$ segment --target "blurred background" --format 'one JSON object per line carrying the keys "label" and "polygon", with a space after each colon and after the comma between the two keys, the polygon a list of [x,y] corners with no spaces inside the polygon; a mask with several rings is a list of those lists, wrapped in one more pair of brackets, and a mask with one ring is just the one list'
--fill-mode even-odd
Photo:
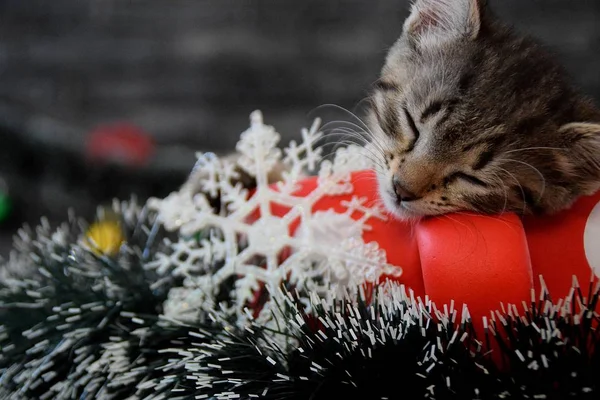
{"label": "blurred background", "polygon": [[[193,165],[195,151],[227,152],[234,148],[238,136],[247,127],[249,112],[261,108],[267,123],[275,126],[282,135],[284,143],[298,136],[300,128],[309,125],[316,115],[326,120],[351,118],[322,104],[335,104],[360,113],[360,103],[377,76],[387,50],[397,38],[408,11],[409,0],[87,0],[0,0],[0,255],[7,254],[15,230],[25,222],[36,223],[42,214],[54,221],[64,220],[70,207],[85,218],[91,216],[96,206],[116,197],[126,199],[134,192],[142,200],[149,196],[163,196],[180,186]],[[600,26],[600,0],[490,0],[493,9],[519,30],[535,35],[555,50],[583,90],[594,97],[600,98]]]}

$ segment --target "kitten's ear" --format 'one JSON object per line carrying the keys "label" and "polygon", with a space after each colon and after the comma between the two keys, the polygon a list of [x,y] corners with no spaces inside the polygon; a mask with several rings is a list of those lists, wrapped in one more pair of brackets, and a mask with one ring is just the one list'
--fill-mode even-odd
{"label": "kitten's ear", "polygon": [[569,158],[577,167],[580,173],[578,175],[586,185],[590,194],[598,189],[600,185],[600,124],[596,123],[570,123],[560,127],[559,132],[572,144],[569,149]]}
{"label": "kitten's ear", "polygon": [[482,0],[415,0],[412,6],[410,15],[404,25],[404,33],[419,46],[433,46],[464,37],[474,39],[480,34],[482,14]]}

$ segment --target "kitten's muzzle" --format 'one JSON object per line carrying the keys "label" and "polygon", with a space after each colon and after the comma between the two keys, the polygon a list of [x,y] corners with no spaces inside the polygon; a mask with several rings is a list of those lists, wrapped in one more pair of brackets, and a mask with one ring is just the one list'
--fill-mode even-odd
{"label": "kitten's muzzle", "polygon": [[419,196],[412,192],[407,189],[406,188],[397,176],[394,175],[392,179],[392,186],[394,190],[394,193],[399,201],[406,202],[414,201],[419,199]]}

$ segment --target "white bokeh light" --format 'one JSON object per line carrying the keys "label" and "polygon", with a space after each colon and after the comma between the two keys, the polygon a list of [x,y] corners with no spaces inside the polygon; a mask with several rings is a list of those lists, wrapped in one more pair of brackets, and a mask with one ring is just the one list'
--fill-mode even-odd
{"label": "white bokeh light", "polygon": [[593,209],[589,216],[585,227],[584,236],[584,248],[586,257],[590,266],[597,277],[600,277],[600,201]]}

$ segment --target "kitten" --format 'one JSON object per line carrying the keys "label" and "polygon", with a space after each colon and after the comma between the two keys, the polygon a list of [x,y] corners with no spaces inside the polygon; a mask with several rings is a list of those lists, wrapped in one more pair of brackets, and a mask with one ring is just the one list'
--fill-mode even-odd
{"label": "kitten", "polygon": [[386,207],[399,218],[410,219],[465,210],[491,214],[509,211],[520,213],[550,213],[567,208],[580,196],[592,194],[600,188],[600,111],[568,84],[562,68],[535,42],[514,33],[492,16],[482,0],[416,0],[404,25],[402,35],[389,52],[379,80],[372,94],[367,120],[373,138],[368,148],[371,155],[377,157],[377,174],[380,194]]}

